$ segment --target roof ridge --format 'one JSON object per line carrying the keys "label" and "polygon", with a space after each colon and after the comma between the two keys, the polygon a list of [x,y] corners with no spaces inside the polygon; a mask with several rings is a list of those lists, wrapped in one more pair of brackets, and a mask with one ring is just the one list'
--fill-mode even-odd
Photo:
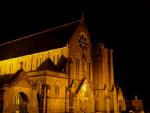
{"label": "roof ridge", "polygon": [[69,22],[69,23],[58,26],[50,28],[51,29],[47,29],[36,33],[34,33],[30,35],[24,36],[20,38],[18,38],[14,40],[10,41],[0,44],[0,46],[1,46],[15,42],[20,40],[28,38],[34,36],[44,33],[55,30],[61,28],[68,26],[75,23],[80,22],[80,20],[75,20],[77,21]]}

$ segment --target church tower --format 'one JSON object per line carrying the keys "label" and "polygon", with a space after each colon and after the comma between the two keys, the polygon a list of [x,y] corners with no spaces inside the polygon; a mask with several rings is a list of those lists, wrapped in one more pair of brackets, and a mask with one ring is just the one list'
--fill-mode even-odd
{"label": "church tower", "polygon": [[96,99],[95,103],[96,107],[96,111],[100,112],[100,111],[104,110],[104,104],[101,104],[105,101],[101,98],[104,97],[103,90],[105,89],[104,80],[104,61],[103,63],[104,58],[103,56],[104,44],[102,44],[98,43],[96,46],[94,53],[94,66],[93,70],[94,74],[94,78],[95,84],[94,83],[95,89],[95,101]]}
{"label": "church tower", "polygon": [[105,111],[109,113],[110,111],[114,111],[114,108],[115,106],[113,102],[114,98],[113,94],[114,90],[114,79],[113,62],[113,50],[108,48],[104,47],[104,44],[100,43],[98,43],[95,48],[94,55],[94,69],[94,78],[95,94],[96,106],[96,110],[97,112],[101,112]]}

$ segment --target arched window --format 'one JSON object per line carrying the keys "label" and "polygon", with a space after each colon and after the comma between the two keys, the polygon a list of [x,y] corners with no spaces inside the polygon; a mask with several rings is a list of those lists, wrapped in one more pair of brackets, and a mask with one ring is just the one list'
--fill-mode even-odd
{"label": "arched window", "polygon": [[80,62],[79,58],[77,58],[75,59],[76,69],[76,78],[79,78],[79,72],[80,66]]}
{"label": "arched window", "polygon": [[37,89],[40,95],[42,95],[42,82],[41,81],[37,81],[36,86],[37,84]]}
{"label": "arched window", "polygon": [[88,62],[88,76],[90,81],[91,79],[91,72],[90,68],[91,68],[90,62]]}
{"label": "arched window", "polygon": [[47,92],[48,96],[51,96],[51,86],[49,85],[47,85],[47,89],[48,91]]}
{"label": "arched window", "polygon": [[60,88],[59,90],[59,85],[55,85],[55,95],[58,96],[59,96],[60,90],[59,92]]}
{"label": "arched window", "polygon": [[19,110],[19,113],[27,113],[28,111],[27,107],[29,103],[29,99],[28,99],[27,95],[22,92],[20,92],[16,97],[16,103],[14,103],[18,106]]}

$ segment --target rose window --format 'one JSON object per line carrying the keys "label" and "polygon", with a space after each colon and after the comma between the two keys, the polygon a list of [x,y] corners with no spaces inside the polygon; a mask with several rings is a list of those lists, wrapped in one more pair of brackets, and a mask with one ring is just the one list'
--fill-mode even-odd
{"label": "rose window", "polygon": [[79,45],[79,46],[82,50],[86,50],[88,46],[88,41],[84,34],[80,34],[79,37],[78,41]]}

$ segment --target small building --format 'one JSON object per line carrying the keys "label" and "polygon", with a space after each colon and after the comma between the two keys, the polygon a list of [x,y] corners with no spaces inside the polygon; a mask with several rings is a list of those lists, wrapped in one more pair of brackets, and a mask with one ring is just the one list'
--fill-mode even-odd
{"label": "small building", "polygon": [[128,100],[127,105],[128,103],[128,107],[126,107],[130,110],[128,111],[132,111],[136,113],[144,113],[144,110],[143,103],[142,99],[138,99],[136,95],[135,98],[132,100]]}

